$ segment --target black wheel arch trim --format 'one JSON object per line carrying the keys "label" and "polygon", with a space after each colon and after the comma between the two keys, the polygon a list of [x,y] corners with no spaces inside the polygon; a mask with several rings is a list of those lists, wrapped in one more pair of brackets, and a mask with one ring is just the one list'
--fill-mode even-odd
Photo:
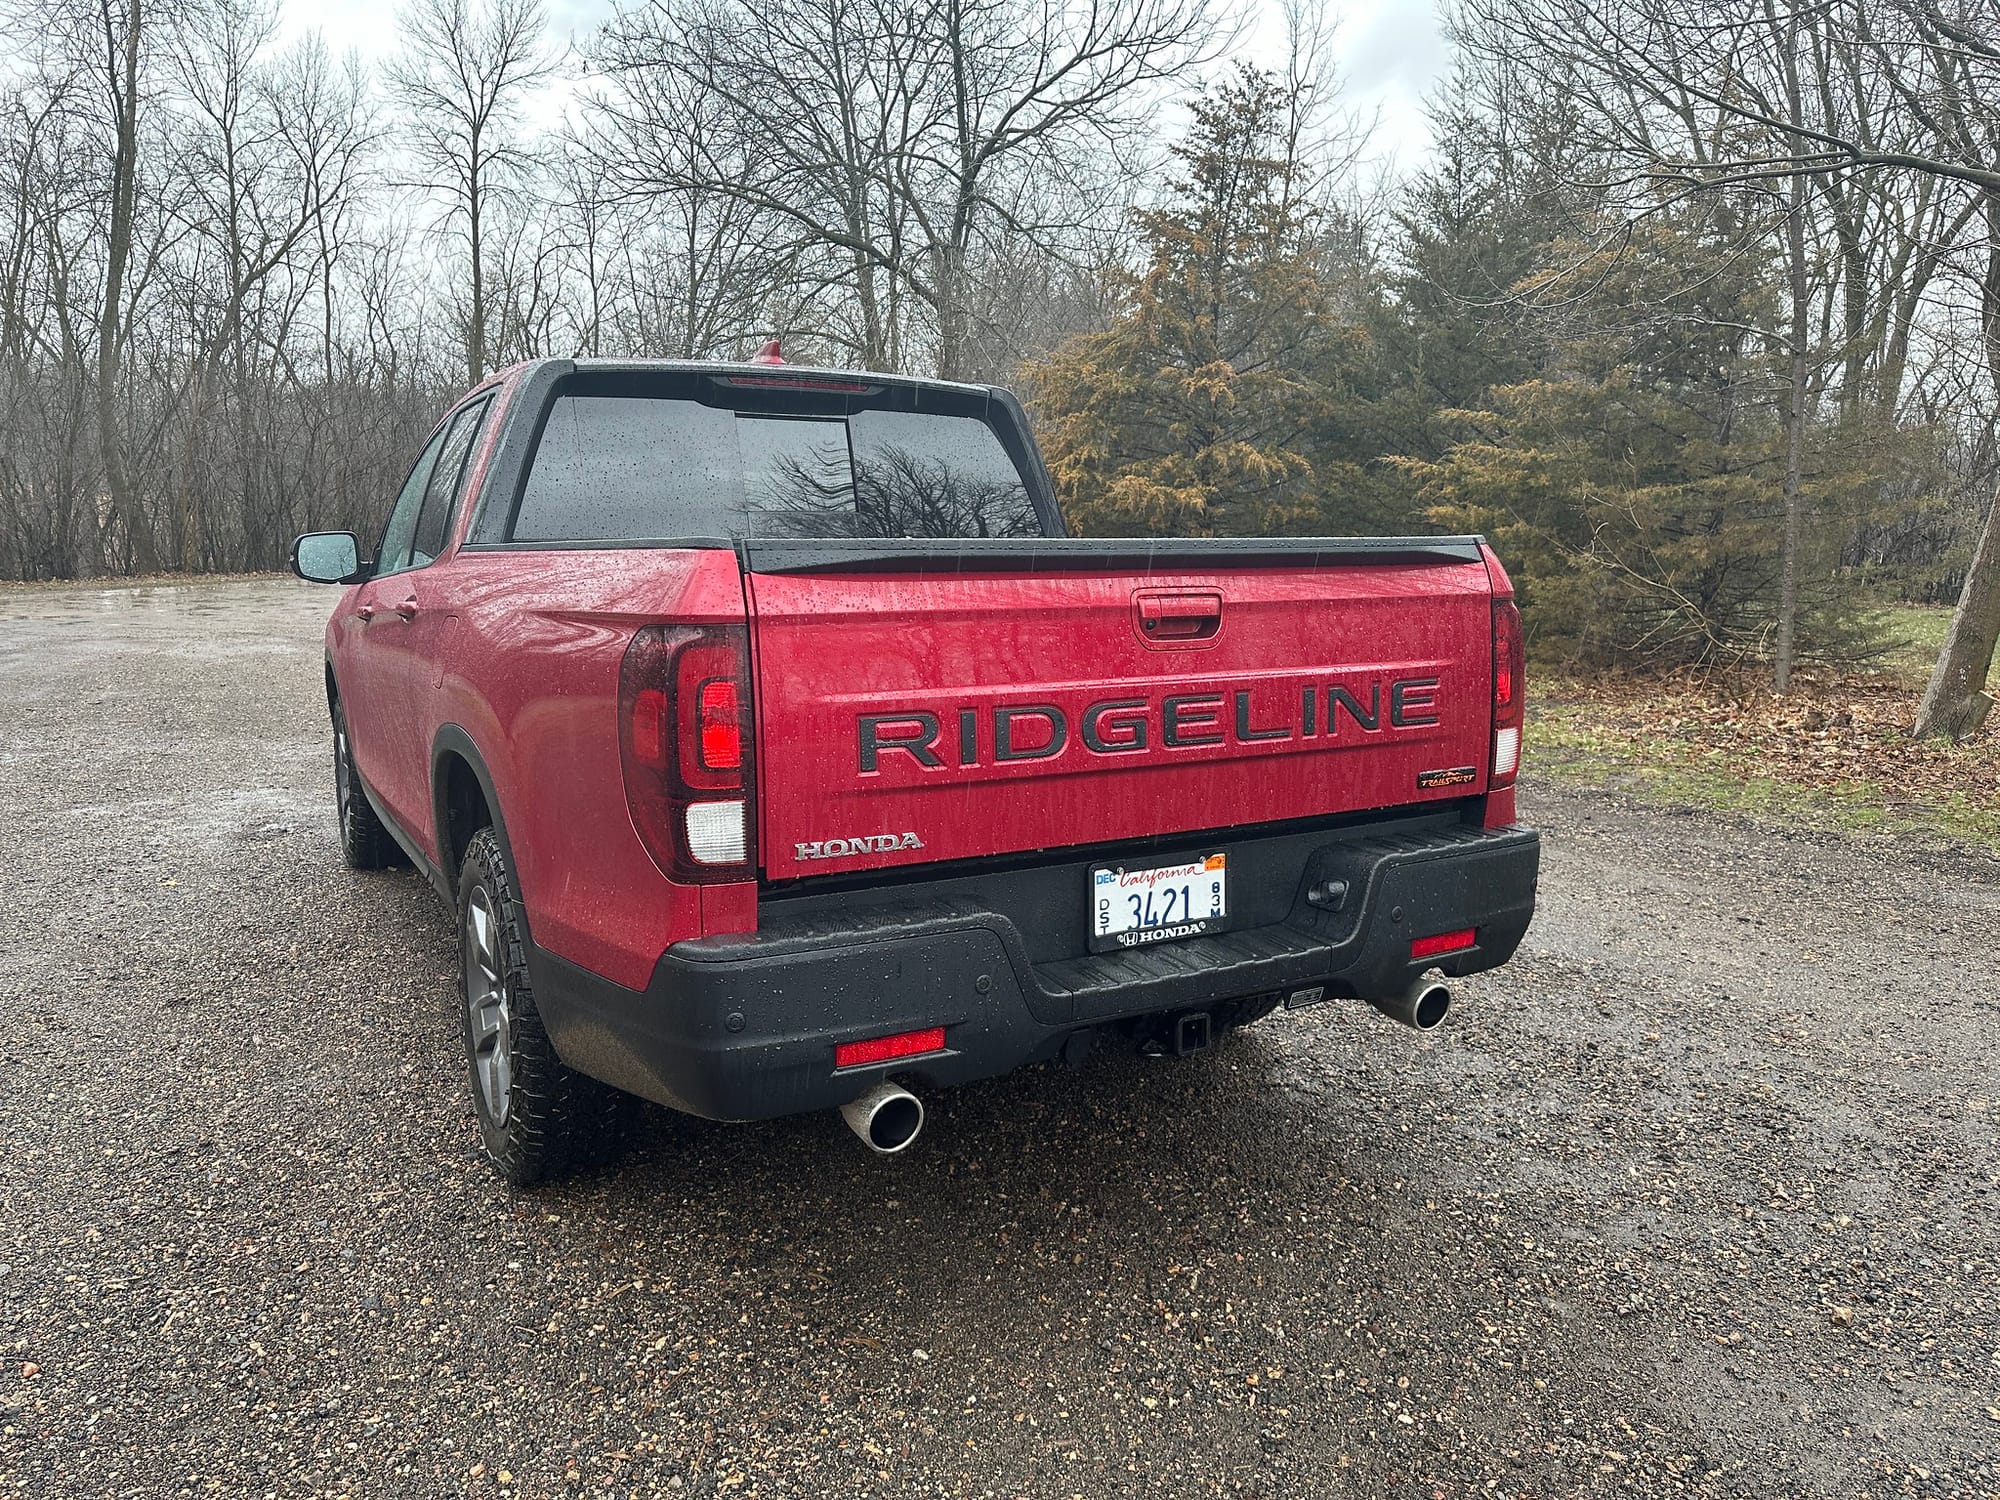
{"label": "black wheel arch trim", "polygon": [[[444,765],[449,756],[464,761],[477,782],[495,833],[510,871],[519,871],[500,802],[488,765],[470,733],[457,723],[447,723],[438,729],[431,748],[429,777],[433,826],[439,852],[438,872],[447,901],[456,907],[456,888],[459,872],[450,856],[450,821]],[[524,936],[532,936],[525,903],[521,903],[520,920]]]}

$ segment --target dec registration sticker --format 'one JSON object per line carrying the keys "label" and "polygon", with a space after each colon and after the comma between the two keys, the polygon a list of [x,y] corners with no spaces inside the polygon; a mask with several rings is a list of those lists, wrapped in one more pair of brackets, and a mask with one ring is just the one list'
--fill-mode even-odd
{"label": "dec registration sticker", "polygon": [[1218,853],[1175,864],[1133,869],[1096,868],[1092,875],[1091,950],[1101,952],[1190,937],[1221,928],[1226,912],[1226,855]]}

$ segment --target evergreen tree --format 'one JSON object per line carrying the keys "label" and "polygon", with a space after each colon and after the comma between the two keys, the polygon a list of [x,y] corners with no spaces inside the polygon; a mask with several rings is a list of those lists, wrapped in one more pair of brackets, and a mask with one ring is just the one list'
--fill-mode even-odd
{"label": "evergreen tree", "polygon": [[1437,411],[1480,406],[1492,388],[1524,379],[1534,368],[1534,354],[1507,299],[1535,264],[1541,235],[1522,205],[1513,202],[1474,121],[1461,113],[1439,115],[1440,138],[1435,164],[1412,181],[1396,219],[1398,256],[1402,263],[1394,308],[1382,340],[1395,373],[1395,413],[1399,451],[1435,456],[1445,439],[1434,419]]}
{"label": "evergreen tree", "polygon": [[[1711,196],[1630,224],[1606,222],[1589,243],[1556,240],[1518,290],[1544,345],[1544,368],[1531,378],[1494,388],[1482,410],[1442,413],[1458,438],[1441,458],[1408,464],[1435,523],[1486,533],[1507,558],[1542,650],[1586,660],[1659,665],[1733,660],[1766,654],[1776,615],[1784,444],[1779,411],[1780,355],[1760,331],[1774,324],[1777,270],[1761,236],[1746,231],[1728,201]],[[1852,590],[1834,583],[1836,532],[1813,538],[1812,588],[1802,602],[1802,639],[1823,652],[1847,643],[1854,613]],[[1870,486],[1866,456],[1842,448],[1820,432],[1807,491],[1822,513]]]}
{"label": "evergreen tree", "polygon": [[1539,371],[1546,354],[1539,324],[1524,305],[1519,291],[1545,263],[1551,242],[1578,235],[1600,206],[1587,184],[1597,174],[1579,137],[1572,103],[1526,88],[1506,59],[1462,54],[1456,71],[1430,110],[1436,144],[1432,164],[1410,181],[1396,216],[1392,249],[1399,269],[1380,342],[1395,384],[1390,399],[1396,452],[1437,458],[1452,441],[1439,413],[1483,406],[1492,390],[1530,378]]}
{"label": "evergreen tree", "polygon": [[1086,534],[1202,535],[1319,531],[1352,514],[1353,494],[1364,485],[1356,459],[1370,453],[1364,409],[1375,364],[1369,331],[1352,312],[1353,285],[1338,275],[1343,243],[1351,256],[1355,231],[1310,201],[1305,166],[1285,147],[1286,85],[1247,65],[1196,103],[1190,135],[1172,153],[1182,168],[1167,206],[1137,216],[1149,259],[1107,330],[1071,340],[1027,372],[1050,465],[1073,525]]}

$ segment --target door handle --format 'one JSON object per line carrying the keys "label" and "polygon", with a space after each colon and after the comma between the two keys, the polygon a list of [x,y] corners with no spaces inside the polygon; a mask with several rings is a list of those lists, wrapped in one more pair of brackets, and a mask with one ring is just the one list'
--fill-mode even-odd
{"label": "door handle", "polygon": [[395,606],[395,613],[405,621],[415,618],[419,608],[416,598],[413,596],[406,599]]}
{"label": "door handle", "polygon": [[373,618],[376,611],[372,604],[363,603],[358,605],[354,611],[356,618],[365,623]]}
{"label": "door handle", "polygon": [[1142,591],[1136,598],[1136,622],[1142,639],[1148,642],[1186,643],[1211,639],[1219,632],[1222,609],[1221,594],[1210,591]]}

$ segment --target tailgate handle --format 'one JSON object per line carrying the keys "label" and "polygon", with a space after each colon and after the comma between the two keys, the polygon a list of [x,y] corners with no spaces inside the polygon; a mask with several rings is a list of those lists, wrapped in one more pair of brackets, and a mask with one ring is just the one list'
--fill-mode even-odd
{"label": "tailgate handle", "polygon": [[1213,638],[1221,628],[1222,596],[1214,591],[1141,591],[1136,596],[1136,622],[1142,639],[1149,641],[1198,641]]}

